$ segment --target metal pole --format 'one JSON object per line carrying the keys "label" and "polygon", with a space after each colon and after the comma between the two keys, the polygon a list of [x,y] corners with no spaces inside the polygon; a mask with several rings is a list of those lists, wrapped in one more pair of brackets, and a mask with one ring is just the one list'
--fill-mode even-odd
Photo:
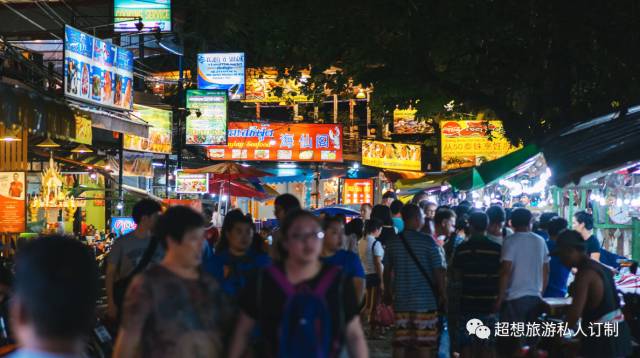
{"label": "metal pole", "polygon": [[[183,137],[181,128],[183,120],[186,121],[186,111],[178,111],[177,126],[178,131],[177,154],[177,167],[182,169],[182,145]],[[179,75],[178,88],[178,99],[180,102],[183,98],[183,60],[182,56],[178,56]],[[186,130],[186,122],[185,124],[185,132]]]}
{"label": "metal pole", "polygon": [[166,198],[169,198],[169,173],[170,169],[169,164],[169,156],[167,153],[165,156],[165,194]]}
{"label": "metal pole", "polygon": [[[138,37],[139,47],[139,60],[141,61],[143,60],[145,56],[144,52],[145,52],[144,40],[144,36],[145,35],[141,34]],[[144,89],[144,79],[140,78],[142,79],[139,79],[139,85],[138,90],[143,91]]]}
{"label": "metal pole", "polygon": [[118,146],[119,150],[119,174],[118,172],[119,183],[118,194],[119,202],[122,203],[122,207],[119,211],[119,215],[122,216],[124,208],[123,197],[123,142],[124,134],[119,132]]}

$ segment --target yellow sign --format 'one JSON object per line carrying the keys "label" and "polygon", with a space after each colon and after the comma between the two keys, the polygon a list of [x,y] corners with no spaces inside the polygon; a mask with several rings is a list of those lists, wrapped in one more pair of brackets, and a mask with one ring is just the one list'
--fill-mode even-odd
{"label": "yellow sign", "polygon": [[75,135],[75,142],[88,145],[92,145],[92,123],[90,119],[86,117],[79,115],[75,115],[76,132]]}
{"label": "yellow sign", "polygon": [[[278,78],[278,72],[277,68],[267,67],[265,68],[248,68],[246,71],[246,96],[245,102],[309,102],[310,100],[307,96],[302,93],[302,88],[310,74],[303,72],[299,76],[287,78]],[[280,91],[282,93],[275,93]]]}
{"label": "yellow sign", "polygon": [[364,140],[362,146],[362,164],[375,167],[397,170],[421,171],[421,146],[416,144],[409,144]]}
{"label": "yellow sign", "polygon": [[504,129],[501,121],[497,120],[492,120],[488,121],[440,121],[441,139],[441,163],[443,171],[460,168],[477,166],[487,161],[497,159],[520,148],[512,146],[504,136]]}
{"label": "yellow sign", "polygon": [[146,138],[133,135],[125,134],[124,139],[124,149],[137,151],[158,153],[165,154],[171,154],[172,148],[172,130],[171,126],[172,112],[139,105],[134,105],[134,110],[133,115],[145,121],[149,124],[149,128],[148,137]]}

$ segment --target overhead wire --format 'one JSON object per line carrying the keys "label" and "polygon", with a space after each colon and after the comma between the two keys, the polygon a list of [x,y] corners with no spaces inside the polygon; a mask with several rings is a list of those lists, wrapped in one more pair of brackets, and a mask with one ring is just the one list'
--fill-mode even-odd
{"label": "overhead wire", "polygon": [[60,27],[63,27],[63,23],[61,23],[54,17],[41,5],[39,1],[36,1],[35,3],[38,8],[49,18],[57,25]]}
{"label": "overhead wire", "polygon": [[66,20],[61,16],[55,10],[49,3],[50,2],[40,0],[44,7],[48,8],[55,16],[63,22],[63,24],[67,22],[67,20]]}
{"label": "overhead wire", "polygon": [[55,38],[61,40],[62,40],[62,38],[44,27],[25,15],[23,13],[9,5],[6,0],[0,0],[0,3],[17,15],[36,27],[43,31],[44,31],[50,34]]}

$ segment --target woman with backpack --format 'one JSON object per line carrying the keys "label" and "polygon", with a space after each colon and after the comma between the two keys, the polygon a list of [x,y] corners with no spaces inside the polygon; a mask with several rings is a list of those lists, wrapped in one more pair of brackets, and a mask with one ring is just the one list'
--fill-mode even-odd
{"label": "woman with backpack", "polygon": [[323,223],[324,238],[321,256],[324,263],[340,267],[345,275],[352,278],[359,303],[364,296],[365,276],[365,272],[359,257],[353,252],[341,248],[345,238],[343,221],[338,217],[326,217]]}
{"label": "woman with backpack", "polygon": [[255,273],[260,269],[269,265],[271,261],[269,256],[264,250],[264,246],[260,237],[256,235],[254,225],[250,217],[244,215],[241,211],[236,209],[229,212],[224,219],[220,240],[213,255],[206,257],[203,263],[203,269],[216,278],[225,292],[231,297],[235,297],[246,284],[248,277]]}
{"label": "woman with backpack", "polygon": [[319,221],[312,213],[302,210],[297,210],[290,213],[282,223],[282,247],[286,250],[283,260],[263,270],[251,281],[240,295],[238,300],[241,311],[230,347],[229,358],[241,358],[246,351],[252,329],[257,325],[262,329],[267,357],[336,357],[346,345],[352,357],[368,357],[368,351],[358,312],[358,303],[354,287],[339,268],[323,263],[319,256],[322,250],[324,234]]}

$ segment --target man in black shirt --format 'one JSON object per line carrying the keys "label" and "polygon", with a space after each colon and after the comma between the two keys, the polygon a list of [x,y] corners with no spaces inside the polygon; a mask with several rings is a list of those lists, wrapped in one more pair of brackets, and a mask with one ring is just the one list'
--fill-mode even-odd
{"label": "man in black shirt", "polygon": [[473,352],[480,352],[480,356],[493,356],[493,343],[491,339],[485,340],[476,338],[467,331],[467,322],[472,319],[479,319],[486,327],[494,327],[497,317],[492,311],[493,305],[498,295],[501,246],[487,238],[486,233],[489,222],[488,216],[481,212],[473,212],[469,218],[469,222],[471,234],[469,240],[459,245],[453,258],[453,267],[455,278],[462,283],[459,328],[458,336],[462,357],[471,357]]}
{"label": "man in black shirt", "polygon": [[573,229],[577,231],[582,237],[585,241],[587,253],[590,257],[592,259],[596,261],[600,261],[600,248],[601,246],[597,238],[593,233],[594,223],[593,216],[585,211],[580,211],[574,214],[573,223]]}

